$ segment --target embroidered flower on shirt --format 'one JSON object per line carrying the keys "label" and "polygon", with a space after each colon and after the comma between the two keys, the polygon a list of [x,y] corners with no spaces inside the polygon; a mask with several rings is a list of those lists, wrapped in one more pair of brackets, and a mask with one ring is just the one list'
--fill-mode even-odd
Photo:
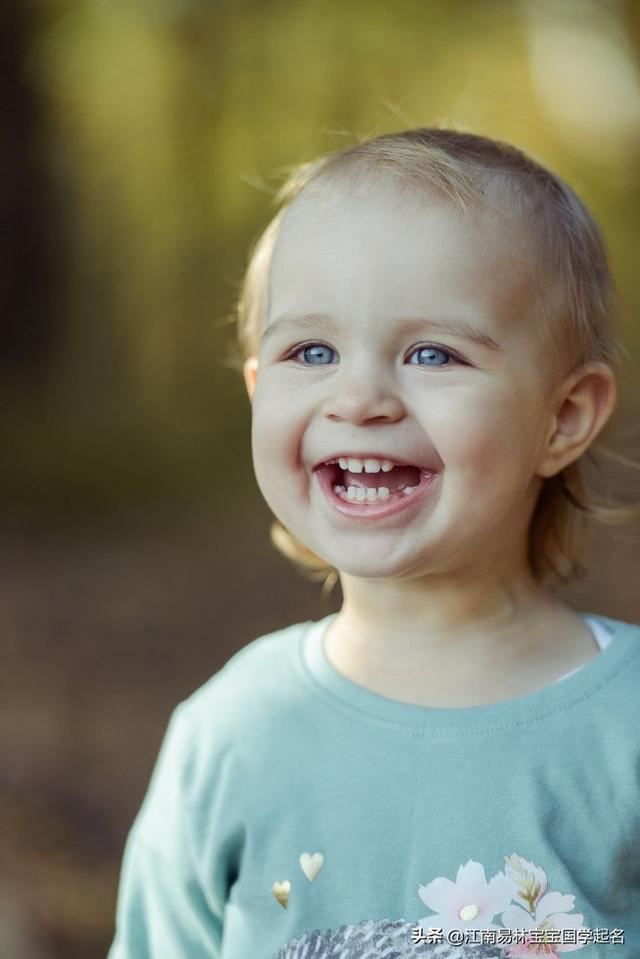
{"label": "embroidered flower on shirt", "polygon": [[[448,878],[438,877],[418,890],[419,897],[436,913],[419,921],[423,929],[441,928],[445,935],[452,930],[501,929],[525,931],[524,941],[511,945],[504,954],[512,959],[527,957],[543,957],[547,959],[560,959],[561,954],[583,948],[585,942],[570,942],[563,932],[583,930],[583,915],[573,912],[576,897],[548,891],[548,877],[543,869],[515,853],[505,858],[506,870],[497,874],[487,884],[483,865],[470,860],[458,869],[455,883]],[[495,925],[492,920],[500,913],[500,925]]]}
{"label": "embroidered flower on shirt", "polygon": [[511,856],[505,857],[506,871],[516,884],[518,888],[518,894],[514,898],[530,912],[534,910],[537,902],[546,891],[548,883],[547,877],[544,870],[513,852]]}
{"label": "embroidered flower on shirt", "polygon": [[446,877],[438,877],[425,886],[420,886],[418,893],[423,902],[437,913],[418,922],[425,929],[430,927],[441,928],[446,935],[453,929],[499,929],[492,921],[496,914],[501,913],[509,904],[517,891],[516,883],[501,871],[487,883],[484,868],[481,864],[470,859],[466,864],[459,867],[455,883]]}
{"label": "embroidered flower on shirt", "polygon": [[523,943],[513,946],[508,952],[508,956],[517,959],[521,957],[543,956],[547,959],[560,959],[561,954],[582,948],[587,943],[557,941],[557,933],[566,930],[579,930],[583,928],[583,915],[578,913],[568,914],[575,907],[575,896],[563,895],[558,892],[547,892],[548,880],[543,869],[514,853],[505,859],[508,873],[518,886],[517,904],[509,906],[501,916],[505,929],[526,929],[533,934]]}

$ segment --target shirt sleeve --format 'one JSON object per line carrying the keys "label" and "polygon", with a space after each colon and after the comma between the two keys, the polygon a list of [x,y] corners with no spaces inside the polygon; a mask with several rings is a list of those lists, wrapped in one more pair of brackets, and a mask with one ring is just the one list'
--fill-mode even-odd
{"label": "shirt sleeve", "polygon": [[172,715],[144,801],[127,839],[122,865],[116,912],[116,932],[107,959],[175,959],[179,956],[188,959],[221,959],[224,904],[215,897],[212,885],[205,882],[195,856],[189,825],[184,786],[188,770],[188,733],[178,707]]}

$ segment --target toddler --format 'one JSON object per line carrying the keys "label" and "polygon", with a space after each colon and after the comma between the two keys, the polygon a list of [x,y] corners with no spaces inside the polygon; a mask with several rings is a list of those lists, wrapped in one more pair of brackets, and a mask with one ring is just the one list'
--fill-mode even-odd
{"label": "toddler", "polygon": [[145,800],[126,843],[111,959],[402,959],[417,956],[557,957],[578,949],[583,957],[640,957],[640,627],[568,608],[545,583],[579,573],[581,519],[606,514],[586,488],[578,467],[614,411],[617,347],[609,322],[615,297],[601,232],[582,202],[562,180],[508,144],[450,129],[417,129],[378,137],[297,169],[280,196],[285,202],[255,248],[238,311],[244,377],[252,406],[252,448],[257,484],[275,516],[272,537],[283,553],[342,586],[341,611],[256,638],[174,711]]}

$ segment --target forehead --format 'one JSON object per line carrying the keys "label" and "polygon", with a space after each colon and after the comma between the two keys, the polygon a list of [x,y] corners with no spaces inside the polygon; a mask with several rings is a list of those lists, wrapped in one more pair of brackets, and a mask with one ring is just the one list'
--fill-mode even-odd
{"label": "forehead", "polygon": [[488,320],[498,327],[529,308],[536,293],[531,242],[521,220],[515,214],[487,203],[462,213],[440,194],[408,193],[378,186],[369,193],[347,193],[344,189],[326,186],[303,194],[289,207],[282,223],[271,264],[267,323],[284,312],[327,312],[353,324],[364,318],[458,311]]}

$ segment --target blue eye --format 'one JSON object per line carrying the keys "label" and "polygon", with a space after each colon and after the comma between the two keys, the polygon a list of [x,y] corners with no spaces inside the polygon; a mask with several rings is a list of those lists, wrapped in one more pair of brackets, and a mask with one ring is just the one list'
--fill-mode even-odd
{"label": "blue eye", "polygon": [[[322,343],[311,343],[300,347],[287,355],[286,359],[292,359],[302,356],[302,365],[330,365],[332,361],[322,362],[331,354],[335,354],[335,350]],[[432,367],[449,365],[451,361],[456,361],[456,357],[448,351],[432,345],[424,345],[415,348],[409,356],[420,355],[424,358],[424,362],[411,363],[410,365],[418,365]]]}
{"label": "blue eye", "polygon": [[411,364],[412,365],[441,366],[447,365],[452,358],[452,356],[449,352],[434,346],[425,346],[417,347],[411,355],[422,354],[427,362]]}
{"label": "blue eye", "polygon": [[310,359],[310,357],[318,358],[318,351],[322,354],[323,351],[331,353],[335,352],[333,349],[323,344],[315,343],[300,348],[294,353],[290,354],[291,357],[295,357],[302,354],[308,362],[304,365],[327,365],[322,362],[322,357],[320,354],[320,362],[315,362],[315,359]]}

